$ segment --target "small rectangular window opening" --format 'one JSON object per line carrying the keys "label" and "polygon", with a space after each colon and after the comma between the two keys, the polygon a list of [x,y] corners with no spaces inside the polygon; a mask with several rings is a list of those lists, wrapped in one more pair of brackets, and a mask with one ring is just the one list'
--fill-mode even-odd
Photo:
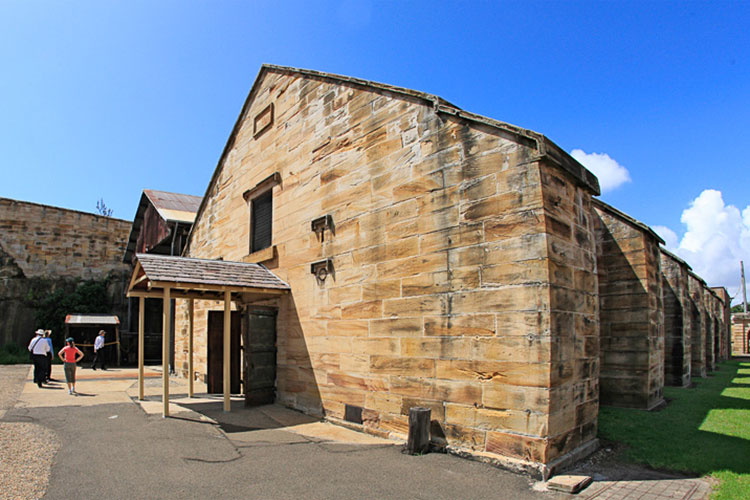
{"label": "small rectangular window opening", "polygon": [[272,238],[272,189],[253,199],[251,203],[251,252],[259,251],[271,246]]}

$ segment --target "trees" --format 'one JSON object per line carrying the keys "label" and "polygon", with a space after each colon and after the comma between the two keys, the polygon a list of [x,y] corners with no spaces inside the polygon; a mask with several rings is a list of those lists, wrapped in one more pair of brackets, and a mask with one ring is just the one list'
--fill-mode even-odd
{"label": "trees", "polygon": [[102,197],[101,199],[97,201],[96,206],[97,213],[104,216],[108,217],[112,217],[113,210],[107,207]]}

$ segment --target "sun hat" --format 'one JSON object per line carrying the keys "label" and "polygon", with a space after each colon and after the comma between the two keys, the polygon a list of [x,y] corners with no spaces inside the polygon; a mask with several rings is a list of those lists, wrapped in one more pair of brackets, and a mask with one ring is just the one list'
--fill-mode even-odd
{"label": "sun hat", "polygon": [[44,333],[45,333],[43,329],[37,329],[35,333],[37,335],[44,335]]}

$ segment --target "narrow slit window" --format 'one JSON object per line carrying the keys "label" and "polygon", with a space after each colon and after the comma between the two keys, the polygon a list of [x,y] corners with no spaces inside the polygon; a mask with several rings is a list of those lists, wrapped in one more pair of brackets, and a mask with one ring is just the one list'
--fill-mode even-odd
{"label": "narrow slit window", "polygon": [[251,215],[251,252],[255,252],[271,246],[272,238],[272,191],[270,190],[252,200]]}

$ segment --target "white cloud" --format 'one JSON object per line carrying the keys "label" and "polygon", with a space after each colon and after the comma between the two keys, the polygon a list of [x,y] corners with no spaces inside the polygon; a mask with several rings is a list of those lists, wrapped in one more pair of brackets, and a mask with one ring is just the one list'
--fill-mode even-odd
{"label": "white cloud", "polygon": [[679,245],[679,239],[676,233],[669,228],[665,226],[656,225],[651,227],[656,233],[664,239],[666,248],[671,251],[674,252]]}
{"label": "white cloud", "polygon": [[750,267],[750,205],[741,212],[736,206],[725,204],[720,191],[707,189],[691,202],[689,207],[682,212],[681,221],[687,229],[679,242],[676,234],[668,228],[659,225],[654,228],[665,240],[668,248],[688,262],[696,273],[707,281],[710,286],[725,286],[731,295],[737,292],[740,285],[740,277],[739,264],[740,260],[745,261],[746,267]]}
{"label": "white cloud", "polygon": [[580,149],[574,149],[570,155],[596,175],[599,180],[602,193],[608,192],[613,190],[625,183],[631,181],[628,170],[607,154],[603,153],[593,153],[589,154]]}

